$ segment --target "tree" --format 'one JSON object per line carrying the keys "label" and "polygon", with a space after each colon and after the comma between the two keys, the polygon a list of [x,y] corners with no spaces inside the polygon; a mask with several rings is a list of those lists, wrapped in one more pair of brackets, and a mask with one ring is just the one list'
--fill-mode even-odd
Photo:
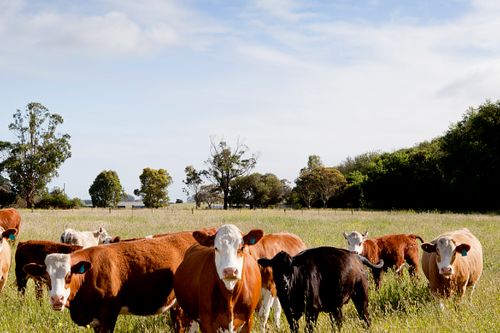
{"label": "tree", "polygon": [[159,169],[157,170],[149,168],[144,168],[142,173],[140,176],[141,188],[134,191],[134,195],[141,196],[145,206],[149,208],[160,208],[168,205],[169,200],[167,188],[172,182],[172,178],[165,169]]}
{"label": "tree", "polygon": [[116,208],[117,204],[121,199],[124,193],[124,189],[122,187],[118,176],[116,172],[112,170],[104,170],[98,175],[89,189],[89,193],[91,197],[92,203],[94,207],[109,207]]}
{"label": "tree", "polygon": [[192,196],[196,204],[196,208],[200,207],[202,201],[198,194],[200,190],[201,184],[203,183],[202,176],[204,171],[197,171],[194,167],[190,165],[185,168],[186,179],[182,182],[187,186],[183,190],[188,196]]}
{"label": "tree", "polygon": [[316,174],[314,178],[318,181],[317,185],[318,197],[322,201],[324,209],[326,207],[329,200],[342,188],[346,185],[346,180],[344,176],[341,172],[334,168],[324,167],[320,166],[313,169],[312,173]]}
{"label": "tree", "polygon": [[462,120],[451,126],[442,139],[441,146],[443,155],[442,164],[448,188],[449,206],[455,209],[466,210],[494,211],[500,209],[500,202],[496,194],[500,186],[500,100],[494,102],[488,101],[476,108],[471,108],[467,111]]}
{"label": "tree", "polygon": [[222,202],[223,199],[219,189],[216,185],[211,184],[209,185],[201,185],[200,189],[198,193],[198,197],[200,201],[206,203],[209,209],[213,207],[211,206],[216,203]]}
{"label": "tree", "polygon": [[295,192],[304,202],[306,204],[307,208],[311,208],[313,202],[317,197],[317,185],[318,181],[316,178],[316,174],[307,168],[305,168],[300,171],[299,177],[295,181],[296,185]]}
{"label": "tree", "polygon": [[71,156],[69,140],[70,136],[66,134],[60,135],[55,133],[57,128],[64,120],[59,114],[51,113],[44,105],[37,103],[29,103],[24,111],[18,110],[13,114],[14,121],[9,126],[9,130],[14,132],[19,141],[2,148],[9,150],[7,159],[2,163],[9,176],[15,193],[24,199],[28,207],[33,207],[37,195],[44,190],[52,178],[58,176],[57,170],[64,161]]}
{"label": "tree", "polygon": [[229,147],[225,141],[220,141],[217,145],[211,137],[211,145],[210,158],[204,163],[208,166],[208,170],[204,170],[203,174],[215,185],[218,187],[223,194],[224,208],[228,210],[230,186],[232,180],[247,173],[255,167],[257,157],[254,155],[245,158],[244,156],[249,148],[238,141],[235,148]]}

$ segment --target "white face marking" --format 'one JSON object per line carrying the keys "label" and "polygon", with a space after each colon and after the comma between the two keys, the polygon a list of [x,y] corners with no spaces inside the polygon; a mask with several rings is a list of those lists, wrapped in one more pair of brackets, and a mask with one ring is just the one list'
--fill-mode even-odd
{"label": "white face marking", "polygon": [[217,272],[220,279],[224,282],[226,289],[233,290],[237,282],[241,279],[243,266],[243,258],[238,250],[241,248],[243,242],[243,238],[240,230],[235,225],[223,225],[218,230],[214,241],[215,253],[215,263]]}
{"label": "white face marking", "polygon": [[366,237],[361,234],[361,233],[354,231],[345,237],[348,243],[348,250],[351,251],[361,254],[363,251],[363,243],[366,238]]}
{"label": "white face marking", "polygon": [[70,294],[71,290],[65,287],[65,279],[66,275],[70,273],[71,269],[70,260],[70,254],[48,254],[45,260],[46,270],[50,277],[51,285],[49,294],[52,307],[56,310],[63,310]]}
{"label": "white face marking", "polygon": [[190,324],[189,328],[188,333],[198,333],[199,326],[198,322],[197,322],[193,320],[193,321],[190,322]]}
{"label": "white face marking", "polygon": [[439,238],[436,243],[436,254],[438,254],[436,257],[437,266],[438,266],[439,273],[445,276],[449,276],[453,275],[454,271],[452,264],[454,258],[456,246],[452,239],[448,238]]}

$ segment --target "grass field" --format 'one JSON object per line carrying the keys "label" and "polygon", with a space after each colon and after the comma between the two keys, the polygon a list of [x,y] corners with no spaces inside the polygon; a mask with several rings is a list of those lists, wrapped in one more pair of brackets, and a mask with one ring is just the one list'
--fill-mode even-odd
{"label": "grass field", "polygon": [[[445,311],[439,310],[438,303],[429,293],[423,273],[417,283],[410,280],[407,272],[401,279],[390,273],[384,275],[382,289],[377,292],[370,285],[370,312],[372,319],[371,332],[500,332],[500,216],[417,213],[401,212],[360,212],[325,210],[296,211],[286,210],[234,210],[230,211],[204,210],[193,211],[185,206],[176,206],[164,210],[132,209],[122,210],[81,209],[70,211],[20,211],[23,219],[19,240],[42,239],[57,241],[63,230],[67,227],[83,230],[93,230],[102,225],[113,235],[120,235],[122,239],[172,231],[190,230],[230,223],[237,225],[243,232],[255,228],[261,228],[266,232],[288,231],[299,235],[309,247],[324,245],[346,247],[342,231],[369,231],[371,237],[392,233],[416,233],[428,241],[444,231],[467,227],[481,240],[484,253],[484,271],[472,301],[466,300],[459,303],[452,300],[445,301]],[[35,298],[32,283],[28,283],[28,293],[22,298],[16,291],[13,263],[7,285],[0,296],[0,332],[91,332],[91,329],[78,327],[71,320],[67,310],[61,313],[51,310],[47,296],[40,304]],[[148,317],[126,316],[119,317],[115,332],[171,332],[168,314]],[[364,332],[362,323],[358,318],[353,306],[350,302],[344,309],[344,332]],[[331,328],[327,315],[320,315],[317,332],[330,332]],[[281,331],[271,325],[267,332],[289,332],[286,320],[282,314]],[[259,331],[256,324],[253,331]]]}

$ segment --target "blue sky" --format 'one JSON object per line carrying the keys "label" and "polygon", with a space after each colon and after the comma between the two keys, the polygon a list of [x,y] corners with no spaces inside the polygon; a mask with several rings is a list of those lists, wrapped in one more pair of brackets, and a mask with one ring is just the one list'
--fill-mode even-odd
{"label": "blue sky", "polygon": [[285,0],[224,1],[164,1],[160,0],[44,1],[0,0],[0,140],[15,140],[8,126],[16,109],[22,109],[31,101],[41,102],[52,112],[61,114],[65,121],[59,131],[71,134],[72,156],[59,170],[60,175],[49,186],[65,186],[68,195],[88,199],[88,189],[100,171],[116,170],[127,193],[139,187],[139,176],[144,167],[167,169],[174,181],[169,190],[171,199],[186,198],[182,192],[185,165],[201,169],[209,156],[210,136],[221,137],[233,146],[238,139],[259,155],[256,171],[273,173],[292,182],[311,154],[319,155],[326,165],[337,165],[348,157],[371,151],[392,151],[440,136],[471,107],[500,97],[500,2],[491,0],[407,1],[307,1]]}

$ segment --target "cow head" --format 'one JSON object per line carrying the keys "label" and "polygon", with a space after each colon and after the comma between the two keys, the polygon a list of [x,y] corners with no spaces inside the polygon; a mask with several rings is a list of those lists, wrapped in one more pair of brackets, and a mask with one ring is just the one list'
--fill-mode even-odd
{"label": "cow head", "polygon": [[98,244],[108,244],[113,242],[113,237],[111,237],[107,231],[101,226],[99,229],[94,232],[94,237],[98,240]]}
{"label": "cow head", "polygon": [[466,256],[471,247],[469,244],[463,243],[457,246],[454,240],[446,237],[442,237],[431,243],[425,243],[421,244],[421,248],[426,252],[431,253],[436,253],[436,262],[439,272],[443,277],[448,278],[452,276],[455,273],[453,264],[454,264],[457,254],[460,256]]}
{"label": "cow head", "polygon": [[[10,246],[7,240],[14,240],[17,230],[13,228],[5,230],[1,227],[0,228],[1,237],[0,242],[0,291],[3,289],[4,285],[7,280],[8,276],[8,272],[10,265],[11,259]],[[7,267],[6,271],[3,270]],[[7,254],[3,254],[4,251]]]}
{"label": "cow head", "polygon": [[273,276],[276,287],[278,291],[278,295],[281,301],[290,299],[291,295],[291,283],[293,271],[293,258],[283,250],[275,255],[272,259],[264,258],[259,259],[258,262],[263,268],[271,267],[273,272]]}
{"label": "cow head", "polygon": [[244,259],[243,253],[246,246],[255,244],[263,237],[263,231],[259,229],[252,230],[243,236],[241,232],[235,225],[224,225],[219,228],[215,234],[209,231],[197,231],[193,232],[193,236],[202,246],[214,247],[215,251],[215,263],[217,274],[224,284],[227,290],[232,291],[241,278],[243,269]]}
{"label": "cow head", "polygon": [[52,307],[55,310],[62,311],[66,305],[71,292],[70,284],[74,274],[84,274],[93,267],[89,261],[81,261],[71,266],[71,254],[48,254],[45,259],[45,265],[41,265],[32,263],[24,266],[24,271],[28,274],[37,277],[43,277],[49,281],[50,286],[50,290],[49,294]]}
{"label": "cow head", "polygon": [[363,250],[363,244],[365,240],[366,240],[368,235],[368,231],[362,234],[356,231],[354,231],[349,234],[345,232],[343,233],[344,237],[347,241],[348,245],[348,250],[359,254],[362,254]]}

